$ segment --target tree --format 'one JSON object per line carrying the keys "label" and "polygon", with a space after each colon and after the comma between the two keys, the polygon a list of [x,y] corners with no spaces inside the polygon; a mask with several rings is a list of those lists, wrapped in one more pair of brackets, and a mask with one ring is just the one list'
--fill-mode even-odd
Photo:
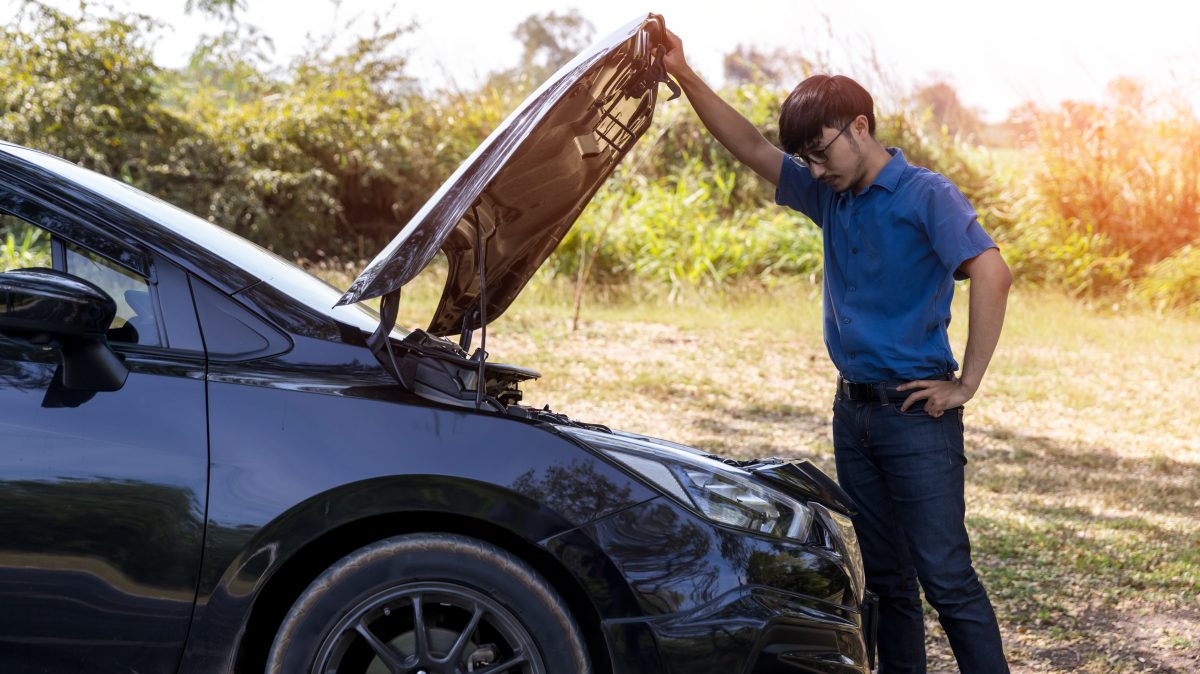
{"label": "tree", "polygon": [[540,75],[532,78],[540,81],[569,61],[594,40],[594,26],[574,8],[563,14],[552,11],[546,14],[529,16],[516,27],[512,35],[524,46],[520,65],[527,71],[534,71]]}
{"label": "tree", "polygon": [[921,88],[916,92],[915,101],[919,108],[929,112],[934,123],[940,128],[944,128],[951,135],[966,138],[977,138],[985,126],[978,109],[966,106],[960,99],[953,85],[939,77],[932,83]]}
{"label": "tree", "polygon": [[159,105],[159,69],[154,65],[146,38],[157,26],[148,16],[120,13],[102,18],[88,13],[85,8],[76,16],[37,2],[23,3],[14,21],[0,29],[0,138],[55,154],[111,175],[116,175],[144,187],[148,169],[163,160],[165,149],[187,132],[183,121]]}
{"label": "tree", "polygon": [[757,84],[775,87],[781,86],[790,88],[817,70],[814,62],[798,54],[782,48],[777,48],[771,51],[762,51],[758,47],[738,44],[734,51],[725,55],[723,64],[725,79],[731,84],[738,86],[750,84]]}
{"label": "tree", "polygon": [[195,11],[232,22],[236,20],[236,13],[245,11],[247,7],[247,0],[186,0],[185,11],[190,14]]}

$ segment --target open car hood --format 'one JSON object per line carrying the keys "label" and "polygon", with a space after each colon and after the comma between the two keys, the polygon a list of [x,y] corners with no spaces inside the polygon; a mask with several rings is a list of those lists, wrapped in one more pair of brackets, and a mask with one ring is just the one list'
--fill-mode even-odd
{"label": "open car hood", "polygon": [[[487,137],[356,279],[337,304],[341,305],[395,293],[430,263],[439,249],[445,251],[449,265],[446,286],[427,332],[444,336],[476,329],[501,315],[563,238],[592,197],[649,126],[656,102],[658,82],[666,82],[678,93],[661,64],[664,21],[654,14],[629,24],[591,46],[552,76]],[[479,302],[481,266],[486,300]]]}

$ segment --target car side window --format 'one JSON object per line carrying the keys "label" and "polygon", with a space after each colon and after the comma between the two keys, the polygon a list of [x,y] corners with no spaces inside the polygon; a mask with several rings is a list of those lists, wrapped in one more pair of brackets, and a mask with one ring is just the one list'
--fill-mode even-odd
{"label": "car side window", "polygon": [[[91,282],[109,294],[117,305],[116,314],[108,332],[108,339],[113,342],[153,346],[162,346],[151,289],[146,279],[92,252],[67,242],[63,247],[66,261],[60,259],[58,268]],[[55,239],[51,232],[22,218],[0,210],[0,268],[4,271],[32,267],[55,268],[54,251]]]}
{"label": "car side window", "polygon": [[47,231],[9,214],[0,211],[0,271],[36,267],[52,268],[52,253],[51,234]]}
{"label": "car side window", "polygon": [[91,252],[69,243],[65,245],[66,255],[66,272],[89,281],[102,289],[115,300],[117,307],[116,314],[108,332],[109,341],[152,346],[161,345],[151,289],[143,277]]}

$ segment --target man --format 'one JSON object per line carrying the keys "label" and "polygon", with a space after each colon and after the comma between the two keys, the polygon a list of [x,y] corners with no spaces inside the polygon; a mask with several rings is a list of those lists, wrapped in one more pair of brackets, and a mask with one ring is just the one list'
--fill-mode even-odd
{"label": "man", "polygon": [[[801,82],[783,104],[780,119],[781,150],[766,140],[750,122],[719,98],[687,65],[681,40],[669,31],[665,67],[678,81],[706,128],[738,159],[777,187],[776,202],[804,213],[824,231],[824,332],[827,349],[839,373],[833,425],[837,478],[859,507],[854,522],[864,555],[868,587],[880,597],[879,672],[925,672],[924,628],[917,580],[938,614],[963,673],[1008,672],[995,613],[972,565],[965,524],[962,405],[976,394],[1001,332],[1012,274],[961,192],[943,176],[909,164],[898,149],[885,149],[876,138],[872,97],[849,77],[818,75]],[[947,338],[954,278],[970,278],[969,331],[961,377]]]}

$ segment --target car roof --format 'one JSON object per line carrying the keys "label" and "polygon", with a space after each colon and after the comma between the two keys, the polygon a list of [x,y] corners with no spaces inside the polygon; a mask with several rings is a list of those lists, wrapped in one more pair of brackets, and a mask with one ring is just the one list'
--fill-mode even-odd
{"label": "car roof", "polygon": [[21,182],[22,187],[62,206],[86,207],[86,213],[76,212],[77,216],[91,223],[104,225],[104,229],[157,251],[223,291],[232,295],[259,282],[266,282],[320,314],[369,331],[374,329],[378,319],[370,309],[359,307],[333,307],[341,292],[272,252],[217,225],[124,183],[49,154],[10,143],[0,142],[0,172]]}

